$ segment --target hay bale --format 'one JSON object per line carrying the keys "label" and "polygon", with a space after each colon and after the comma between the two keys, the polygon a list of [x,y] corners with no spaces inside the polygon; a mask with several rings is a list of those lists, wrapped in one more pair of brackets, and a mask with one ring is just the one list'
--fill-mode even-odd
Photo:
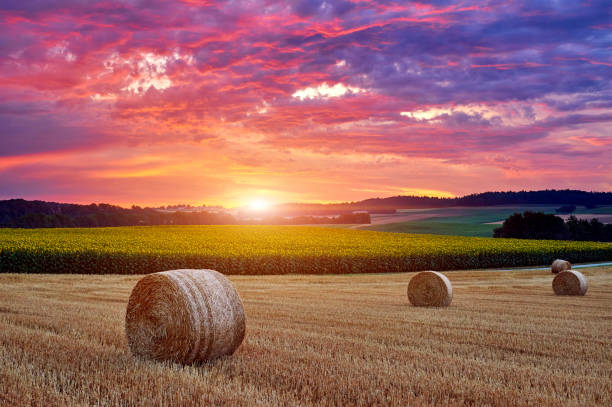
{"label": "hay bale", "polygon": [[452,285],[446,276],[440,273],[433,271],[425,271],[417,274],[409,281],[407,292],[410,303],[415,306],[447,306],[451,303],[453,294],[452,289]]}
{"label": "hay bale", "polygon": [[554,260],[552,264],[551,271],[553,274],[557,274],[560,272],[571,269],[571,263],[565,260],[557,259],[555,260]]}
{"label": "hay bale", "polygon": [[561,271],[554,279],[552,283],[553,289],[556,295],[585,295],[587,290],[587,281],[583,274],[574,270]]}
{"label": "hay bale", "polygon": [[239,296],[230,281],[223,275],[213,270],[204,270],[182,269],[149,274],[138,281],[129,298],[126,315],[126,333],[129,346],[134,355],[157,360],[169,360],[185,364],[206,361],[224,355],[231,355],[241,343],[245,334],[245,317],[242,303]]}

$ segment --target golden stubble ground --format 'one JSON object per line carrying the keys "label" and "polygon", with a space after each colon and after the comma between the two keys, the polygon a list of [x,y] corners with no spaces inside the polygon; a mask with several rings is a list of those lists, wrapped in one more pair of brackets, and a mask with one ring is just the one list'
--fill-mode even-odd
{"label": "golden stubble ground", "polygon": [[125,307],[131,290],[140,276],[26,275],[0,274],[0,405],[148,405],[315,406],[338,405],[553,405],[574,406],[612,405],[612,266],[580,270],[588,277],[589,287],[586,297],[554,297],[549,271],[462,271],[446,273],[454,287],[453,303],[445,309],[410,307],[406,294],[407,283],[413,274],[298,276],[230,276],[243,299],[247,320],[246,340],[233,356],[202,365],[189,367],[139,360],[129,353],[124,332]]}

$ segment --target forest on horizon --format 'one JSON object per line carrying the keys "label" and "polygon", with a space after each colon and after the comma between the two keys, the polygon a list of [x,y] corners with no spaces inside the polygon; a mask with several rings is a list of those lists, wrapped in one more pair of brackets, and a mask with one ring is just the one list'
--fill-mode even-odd
{"label": "forest on horizon", "polygon": [[218,210],[210,211],[204,207],[200,210],[184,211],[178,206],[169,206],[162,208],[144,208],[137,206],[127,208],[103,203],[86,205],[17,199],[0,201],[0,227],[17,227],[26,228],[49,227],[88,227],[154,225],[199,225],[222,224],[343,224],[352,223],[365,224],[370,223],[370,213],[393,213],[396,209],[439,208],[457,206],[536,205],[542,204],[579,205],[591,208],[603,205],[612,205],[612,192],[591,192],[576,190],[540,190],[542,191],[494,192],[487,192],[455,198],[446,198],[411,196],[399,196],[384,198],[372,198],[361,201],[335,204],[310,204],[290,203],[273,206],[265,214],[252,214],[251,218],[232,215],[227,212]]}

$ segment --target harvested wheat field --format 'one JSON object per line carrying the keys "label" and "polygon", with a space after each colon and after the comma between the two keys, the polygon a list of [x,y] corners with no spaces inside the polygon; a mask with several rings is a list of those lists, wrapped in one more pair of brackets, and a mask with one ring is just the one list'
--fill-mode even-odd
{"label": "harvested wheat field", "polygon": [[229,277],[242,297],[246,316],[246,338],[233,356],[194,366],[140,360],[131,355],[125,336],[124,323],[128,296],[140,276],[0,274],[0,405],[291,405],[310,406],[345,405],[519,405],[608,406],[612,404],[612,267],[581,269],[590,286],[586,297],[554,296],[550,270],[498,272],[492,271],[447,272],[454,291],[452,304],[445,308],[410,307],[405,291],[412,273],[308,276],[235,276]]}

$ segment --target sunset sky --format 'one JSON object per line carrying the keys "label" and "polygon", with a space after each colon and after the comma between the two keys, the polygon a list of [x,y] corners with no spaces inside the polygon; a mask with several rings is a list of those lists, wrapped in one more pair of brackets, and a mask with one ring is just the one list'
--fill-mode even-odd
{"label": "sunset sky", "polygon": [[423,1],[419,2],[363,1],[105,1],[73,0],[39,1],[0,1],[0,199],[21,198],[83,203],[100,202],[147,205],[180,203],[242,205],[254,200],[320,202],[345,201],[405,194],[452,196],[491,190],[569,188],[612,191],[612,3],[608,1]]}

